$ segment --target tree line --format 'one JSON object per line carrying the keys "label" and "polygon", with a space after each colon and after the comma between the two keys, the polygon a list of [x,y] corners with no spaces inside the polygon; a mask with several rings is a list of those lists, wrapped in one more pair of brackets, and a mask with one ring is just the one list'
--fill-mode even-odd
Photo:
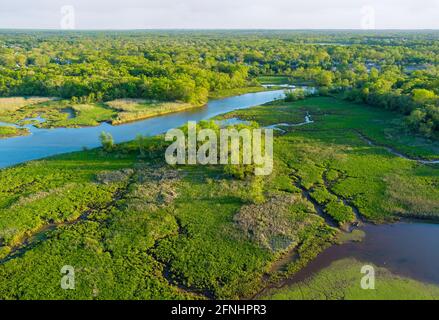
{"label": "tree line", "polygon": [[187,102],[199,105],[206,103],[209,93],[221,90],[237,88],[257,84],[259,76],[288,76],[292,82],[318,86],[321,94],[339,94],[348,99],[403,113],[407,116],[407,126],[429,137],[436,137],[439,129],[439,54],[439,31],[399,32],[295,31],[155,31],[107,32],[1,31],[0,36],[0,96],[56,96],[83,103],[112,100],[119,98],[139,98]]}

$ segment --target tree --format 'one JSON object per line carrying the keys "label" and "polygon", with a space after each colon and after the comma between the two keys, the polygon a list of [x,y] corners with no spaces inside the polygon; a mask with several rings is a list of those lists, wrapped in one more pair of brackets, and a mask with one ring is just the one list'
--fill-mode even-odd
{"label": "tree", "polygon": [[252,203],[256,204],[260,204],[264,202],[265,201],[264,190],[264,181],[262,177],[260,176],[253,176],[250,181],[249,192],[249,197]]}
{"label": "tree", "polygon": [[419,108],[413,110],[409,117],[407,117],[407,120],[409,124],[412,128],[418,129],[421,122],[423,122],[427,114]]}
{"label": "tree", "polygon": [[334,76],[333,77],[333,73],[329,71],[321,71],[318,77],[317,78],[317,84],[320,86],[326,87],[330,87],[332,85]]}
{"label": "tree", "polygon": [[113,150],[114,146],[114,142],[113,138],[111,134],[103,131],[100,135],[100,141],[103,148],[105,152],[110,152]]}
{"label": "tree", "polygon": [[437,97],[433,91],[425,89],[414,89],[412,92],[413,99],[416,103],[423,104],[433,100],[437,98]]}
{"label": "tree", "polygon": [[302,89],[295,89],[293,90],[286,90],[285,93],[285,101],[290,102],[292,102],[304,99],[306,96],[306,94],[304,90]]}
{"label": "tree", "polygon": [[139,150],[140,155],[143,157],[145,156],[145,137],[140,134],[138,134],[135,139],[135,142]]}

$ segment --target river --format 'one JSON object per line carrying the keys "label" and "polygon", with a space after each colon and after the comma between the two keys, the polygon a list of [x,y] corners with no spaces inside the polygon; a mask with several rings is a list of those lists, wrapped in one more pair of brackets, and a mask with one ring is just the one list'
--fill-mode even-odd
{"label": "river", "polygon": [[290,285],[304,280],[326,267],[330,265],[334,261],[345,258],[355,258],[362,262],[374,264],[380,267],[384,267],[398,275],[410,277],[425,282],[439,284],[439,252],[438,248],[439,240],[439,224],[422,222],[423,221],[403,221],[398,223],[377,225],[368,224],[361,228],[366,234],[365,238],[360,242],[348,242],[344,244],[332,246],[324,251],[315,259],[284,283],[284,285]]}
{"label": "river", "polygon": [[0,139],[0,168],[6,167],[32,160],[69,152],[78,151],[85,147],[92,148],[100,146],[99,136],[102,131],[109,132],[113,137],[116,143],[124,142],[132,140],[139,134],[151,136],[163,133],[172,128],[180,127],[189,121],[198,121],[208,119],[223,113],[259,105],[284,97],[284,90],[275,90],[246,94],[218,100],[209,101],[206,106],[182,112],[169,114],[144,120],[116,126],[105,123],[95,127],[67,128],[39,129],[31,125],[27,126],[32,134],[28,135],[4,139]]}
{"label": "river", "polygon": [[[217,100],[211,101],[204,107],[183,112],[175,113],[126,124],[115,126],[105,123],[95,127],[73,128],[40,129],[28,125],[31,135],[4,139],[0,139],[0,168],[10,166],[32,160],[69,152],[77,151],[85,147],[92,148],[100,145],[99,136],[102,131],[111,133],[116,143],[133,140],[138,134],[153,136],[165,132],[169,129],[184,125],[188,121],[200,121],[235,110],[260,105],[283,97],[283,90],[253,93]],[[439,243],[439,224],[401,222],[390,225],[366,225],[362,228],[366,233],[365,241],[333,246],[323,252],[307,266],[281,285],[288,285],[306,279],[336,260],[351,257],[370,263],[385,267],[398,274],[405,275],[428,282],[439,284],[439,251],[436,247]],[[312,123],[311,116],[307,115],[305,122],[297,125],[304,125]]]}

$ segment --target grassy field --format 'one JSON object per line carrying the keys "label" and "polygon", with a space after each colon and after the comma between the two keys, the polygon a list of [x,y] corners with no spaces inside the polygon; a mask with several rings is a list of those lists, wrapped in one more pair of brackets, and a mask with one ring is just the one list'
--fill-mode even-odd
{"label": "grassy field", "polygon": [[[42,98],[30,103],[23,103],[15,108],[4,108],[0,110],[0,121],[17,124],[18,125],[32,124],[38,127],[50,128],[53,127],[66,127],[87,126],[96,125],[99,123],[95,120],[98,118],[99,111],[104,111],[107,109],[96,110],[97,107],[84,105],[80,106],[76,106],[65,100],[61,100]],[[0,98],[0,104],[8,105],[8,101],[13,98]],[[40,117],[46,121],[42,122],[35,119]],[[14,98],[21,102],[23,98]],[[23,101],[27,102],[28,98]]]}
{"label": "grassy field", "polygon": [[[284,230],[270,230],[270,226],[254,225],[262,233],[269,232],[273,241],[282,240],[279,245],[263,246],[249,235],[248,228],[243,227],[244,221],[251,222],[254,218],[245,216],[245,206],[253,204],[248,192],[250,182],[232,179],[217,167],[187,167],[176,170],[163,165],[161,139],[159,141],[147,140],[147,158],[140,158],[136,144],[120,146],[116,152],[108,154],[95,150],[67,155],[30,163],[1,171],[1,179],[5,182],[1,190],[0,229],[1,249],[0,277],[9,280],[0,282],[0,298],[161,298],[234,298],[251,294],[261,286],[261,277],[284,250],[304,242],[331,237],[332,233],[299,194],[282,191],[282,178],[275,178],[265,187],[279,195],[271,201],[286,212],[276,218],[277,223],[290,225]],[[59,268],[66,264],[74,265],[77,270],[78,290],[68,291],[59,289]],[[241,224],[234,222],[234,218],[241,220]]]}
{"label": "grassy field", "polygon": [[289,77],[285,76],[261,76],[257,78],[260,83],[263,84],[274,84],[279,85],[286,84],[290,84],[290,80]]}
{"label": "grassy field", "polygon": [[115,110],[117,114],[115,118],[111,120],[111,123],[116,125],[148,118],[175,112],[179,112],[197,107],[189,103],[175,102],[166,102],[150,101],[139,99],[119,99],[112,101],[106,102],[106,105]]}
{"label": "grassy field", "polygon": [[390,300],[439,300],[439,286],[426,284],[407,278],[396,276],[385,269],[375,267],[375,289],[371,290],[365,290],[361,288],[361,279],[365,275],[361,273],[361,268],[368,263],[363,263],[359,261],[348,259],[344,259],[335,262],[325,269],[318,273],[310,279],[284,288],[271,290],[261,299],[282,300]]}
{"label": "grassy field", "polygon": [[[398,116],[368,107],[348,103],[329,98],[313,98],[292,103],[280,102],[231,113],[225,116],[257,121],[262,125],[302,122],[308,111],[315,123],[298,127],[284,126],[275,139],[274,173],[263,179],[250,178],[242,180],[229,176],[222,166],[169,166],[164,161],[165,143],[163,137],[147,138],[118,146],[110,152],[97,149],[58,156],[1,170],[0,203],[0,279],[0,299],[169,299],[248,298],[268,284],[297,271],[333,242],[339,241],[340,229],[328,225],[325,218],[330,217],[341,227],[355,219],[351,212],[355,206],[365,218],[378,222],[395,219],[402,215],[439,219],[438,168],[398,157],[379,146],[371,146],[360,137],[359,133],[417,156],[434,157],[437,144],[413,138],[418,143],[405,145],[400,139],[390,139],[385,130],[399,131]],[[60,270],[63,265],[75,266],[76,291],[60,289]],[[403,290],[403,282],[398,281],[391,284]],[[323,209],[323,217],[316,209],[315,202]]]}
{"label": "grassy field", "polygon": [[233,96],[241,95],[249,93],[253,93],[257,92],[266,91],[267,89],[261,86],[249,86],[249,87],[230,89],[215,91],[210,93],[209,96],[210,99],[221,99]]}
{"label": "grassy field", "polygon": [[0,126],[0,138],[7,138],[16,136],[20,136],[29,134],[29,131],[26,129],[18,128],[10,126]]}
{"label": "grassy field", "polygon": [[[396,114],[361,105],[353,104],[331,98],[312,98],[294,103],[279,102],[246,110],[240,110],[227,114],[226,117],[236,117],[246,120],[256,121],[265,126],[280,123],[301,123],[308,111],[315,122],[304,126],[294,127],[281,127],[287,134],[280,135],[275,146],[275,154],[284,161],[293,173],[294,179],[309,191],[315,200],[326,207],[327,212],[340,222],[353,219],[349,208],[343,209],[343,204],[335,198],[347,201],[359,210],[362,216],[376,222],[392,219],[398,216],[409,216],[439,219],[439,174],[438,165],[425,165],[396,156],[383,147],[370,145],[361,138],[365,136],[413,157],[438,158],[439,143],[412,136],[404,130],[401,124],[402,119]],[[387,135],[390,130],[394,135]]]}
{"label": "grassy field", "polygon": [[[183,111],[202,106],[196,106],[192,104],[177,101],[173,102],[165,102],[140,99],[120,99],[99,103],[75,104],[70,101],[52,98],[42,97],[4,97],[0,99],[0,121],[20,125],[32,124],[39,128],[79,127],[96,126],[103,122],[108,122],[114,125],[118,125],[171,113]],[[261,86],[246,87],[213,92],[209,95],[211,99],[219,99],[242,94],[264,91],[268,89]],[[0,132],[0,137],[5,138],[25,134],[27,130],[17,130],[2,128]]]}
{"label": "grassy field", "polygon": [[[70,101],[44,97],[4,97],[0,99],[0,121],[20,125],[32,124],[39,128],[75,127],[96,126],[103,122],[108,122],[114,125],[118,125],[175,112],[179,112],[199,107],[189,103],[177,102],[168,102],[154,101],[142,99],[120,99],[99,103],[77,104],[71,103]],[[268,89],[259,86],[249,87],[218,91],[210,93],[210,98],[217,99],[248,93],[264,91]],[[0,129],[0,137],[4,138],[26,134],[26,130],[16,130],[5,128]],[[41,122],[37,119],[45,119]]]}
{"label": "grassy field", "polygon": [[24,107],[45,102],[52,100],[53,100],[53,98],[41,97],[2,97],[4,98],[0,98],[0,113],[14,111],[16,111]]}
{"label": "grassy field", "polygon": [[[17,124],[17,125],[32,124],[39,128],[72,127],[97,126],[102,122],[109,122],[113,124],[121,124],[170,113],[194,108],[192,104],[177,102],[166,102],[150,101],[139,99],[121,99],[102,103],[74,104],[66,100],[58,100],[47,98],[27,98],[17,97],[15,98],[0,98],[0,121]],[[34,118],[41,118],[46,121],[41,122]]]}

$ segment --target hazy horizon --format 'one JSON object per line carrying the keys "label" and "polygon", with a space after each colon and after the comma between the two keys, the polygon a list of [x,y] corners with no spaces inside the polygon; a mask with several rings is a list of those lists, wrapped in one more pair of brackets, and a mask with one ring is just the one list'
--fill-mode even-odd
{"label": "hazy horizon", "polygon": [[121,2],[114,0],[99,0],[91,3],[85,0],[43,0],[36,3],[30,0],[19,0],[0,4],[0,29],[33,29],[52,30],[63,29],[94,30],[362,30],[366,29],[389,30],[439,30],[439,0],[412,0],[363,1],[336,0],[329,2],[321,0],[298,1],[286,0],[273,0],[269,3],[262,0],[242,0],[238,1],[228,0],[217,1],[187,0],[128,0]]}
{"label": "hazy horizon", "polygon": [[409,31],[417,32],[428,31],[439,31],[439,28],[427,28],[423,29],[419,28],[406,29],[402,28],[373,29],[333,28],[328,28],[324,29],[320,28],[307,28],[309,29],[292,28],[288,29],[284,28],[136,28],[128,29],[94,28],[87,29],[79,28],[72,29],[52,28],[36,28],[18,27],[14,28],[0,27],[0,30],[7,31],[17,30],[24,31],[63,31],[67,32],[88,31],[158,31],[351,31],[368,32]]}

